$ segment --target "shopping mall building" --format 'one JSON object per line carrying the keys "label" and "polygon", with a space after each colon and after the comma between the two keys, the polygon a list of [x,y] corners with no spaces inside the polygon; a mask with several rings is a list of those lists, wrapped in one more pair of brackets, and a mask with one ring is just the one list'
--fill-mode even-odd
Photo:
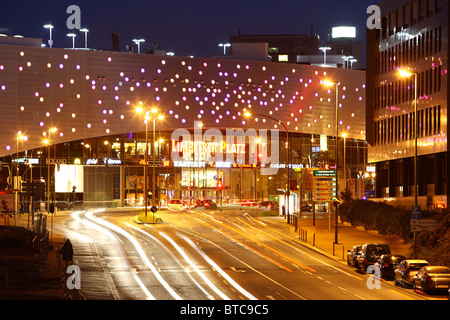
{"label": "shopping mall building", "polygon": [[346,156],[347,179],[365,170],[366,157],[365,130],[365,71],[319,67],[308,65],[209,58],[196,58],[88,50],[76,50],[28,46],[19,42],[15,44],[0,44],[0,155],[2,163],[1,189],[11,188],[12,181],[37,181],[50,182],[51,197],[61,203],[79,201],[91,205],[116,206],[142,203],[144,192],[144,166],[146,170],[149,199],[153,198],[153,180],[158,203],[163,205],[170,199],[217,198],[217,181],[222,177],[224,201],[236,201],[245,199],[276,200],[288,188],[299,197],[301,167],[309,166],[327,168],[335,166],[336,148],[336,88],[324,86],[324,80],[338,81],[339,169],[343,177],[342,160]]}

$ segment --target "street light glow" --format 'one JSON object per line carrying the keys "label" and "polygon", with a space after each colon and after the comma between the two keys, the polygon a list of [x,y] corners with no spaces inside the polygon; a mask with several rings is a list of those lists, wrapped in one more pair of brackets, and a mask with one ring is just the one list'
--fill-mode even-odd
{"label": "street light glow", "polygon": [[325,86],[331,86],[336,85],[336,83],[328,80],[324,80],[323,83]]}
{"label": "street light glow", "polygon": [[404,69],[399,69],[399,72],[400,76],[405,77],[409,77],[413,75],[414,74]]}

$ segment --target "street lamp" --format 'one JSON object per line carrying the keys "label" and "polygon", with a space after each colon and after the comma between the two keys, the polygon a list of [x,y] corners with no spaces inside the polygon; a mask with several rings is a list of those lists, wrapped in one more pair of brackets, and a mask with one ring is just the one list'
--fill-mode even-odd
{"label": "street lamp", "polygon": [[44,28],[49,29],[49,35],[50,35],[48,43],[51,49],[53,44],[52,35],[52,30],[54,27],[54,26],[50,24],[47,24],[43,26]]}
{"label": "street lamp", "polygon": [[399,69],[399,75],[406,78],[414,76],[414,89],[415,93],[414,104],[414,205],[417,209],[418,205],[418,194],[417,177],[417,173],[418,151],[418,128],[417,105],[417,98],[418,94],[417,87],[417,73],[411,72],[403,69]]}
{"label": "street lamp", "polygon": [[[335,156],[336,160],[336,198],[338,202],[339,200],[339,185],[338,162],[338,149],[339,127],[338,117],[339,111],[339,83],[326,80],[322,82],[324,83],[323,84],[328,87],[335,86],[336,97],[335,100],[335,112],[336,142]],[[339,206],[336,206],[335,219],[335,244],[339,243],[338,242],[338,218]]]}
{"label": "street lamp", "polygon": [[226,48],[231,46],[231,44],[229,43],[222,43],[218,44],[219,47],[223,47],[224,53],[225,56],[226,54]]}
{"label": "street lamp", "polygon": [[139,38],[141,39],[133,39],[133,43],[134,41],[137,45],[138,49],[138,55],[140,52],[140,44],[141,42],[145,42],[145,39]]}
{"label": "street lamp", "polygon": [[359,60],[352,58],[350,60],[349,58],[350,63],[350,67],[352,70],[353,63],[357,62]]}
{"label": "street lamp", "polygon": [[251,117],[253,115],[264,117],[271,119],[282,125],[284,127],[286,134],[286,143],[287,161],[286,159],[287,165],[287,178],[286,193],[285,202],[287,210],[288,218],[289,216],[289,208],[290,186],[290,147],[291,149],[289,142],[289,133],[287,128],[282,121],[273,117],[266,115],[263,114],[247,112],[243,114],[247,117]]}
{"label": "street lamp", "polygon": [[353,56],[344,56],[346,55],[342,56],[342,58],[344,61],[344,69],[348,68],[348,61],[351,59],[353,59]]}
{"label": "street lamp", "polygon": [[[147,201],[148,203],[147,172],[147,166],[148,144],[148,121],[153,118],[153,141],[156,142],[155,138],[156,134],[155,133],[156,119],[162,120],[164,116],[160,115],[156,115],[159,109],[154,108],[148,111],[145,111],[145,120],[146,130],[145,128],[146,137],[144,157],[144,206],[145,218],[147,218],[148,208]],[[156,183],[155,174],[155,164],[156,166],[155,160],[157,144],[154,143],[153,156],[153,175],[152,180],[153,184],[152,199],[152,206],[155,206]],[[143,113],[144,109],[141,107],[137,107],[136,110],[137,113]],[[153,215],[153,224],[154,222],[154,213]],[[151,116],[152,113],[155,116]]]}
{"label": "street lamp", "polygon": [[323,51],[324,55],[324,65],[326,65],[326,51],[331,50],[331,47],[320,47],[319,50]]}
{"label": "street lamp", "polygon": [[82,28],[81,30],[80,28],[80,31],[85,33],[85,49],[89,48],[88,47],[87,42],[87,33],[90,31],[86,28]]}
{"label": "street lamp", "polygon": [[[56,127],[48,130],[48,137],[44,142],[47,146],[48,150],[46,151],[48,152],[47,157],[47,168],[48,172],[47,177],[47,210],[50,215],[50,140],[51,132],[56,132],[57,128]],[[52,211],[51,232],[51,236],[50,238],[52,243],[53,218],[53,213]]]}
{"label": "street lamp", "polygon": [[[16,212],[18,207],[19,201],[19,197],[18,193],[19,187],[19,140],[22,141],[26,140],[29,138],[27,136],[23,135],[21,131],[18,131],[18,134],[16,140],[16,178],[13,177],[13,189],[15,189],[15,205],[16,211],[15,209]],[[14,180],[18,181],[17,182],[17,186],[15,188],[14,185],[16,184]]]}
{"label": "street lamp", "polygon": [[74,33],[70,33],[66,35],[69,37],[72,37],[72,41],[73,45],[72,49],[75,49],[75,40],[76,34]]}

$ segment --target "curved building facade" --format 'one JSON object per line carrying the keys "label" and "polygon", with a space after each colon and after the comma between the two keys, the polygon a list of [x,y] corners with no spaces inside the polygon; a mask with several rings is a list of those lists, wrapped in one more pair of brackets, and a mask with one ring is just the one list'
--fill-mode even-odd
{"label": "curved building facade", "polygon": [[[137,188],[140,173],[136,172],[134,185],[124,171],[133,162],[139,172],[139,161],[153,167],[152,160],[166,179],[177,171],[181,176],[173,177],[173,190],[180,190],[184,174],[175,168],[184,167],[199,168],[197,163],[175,163],[171,157],[181,141],[172,140],[174,130],[186,130],[194,135],[195,127],[201,122],[203,132],[209,128],[217,129],[225,135],[226,129],[261,130],[279,129],[280,157],[270,163],[280,169],[287,163],[299,165],[303,156],[312,165],[313,151],[326,150],[336,135],[336,93],[334,87],[325,87],[323,80],[339,81],[339,134],[346,134],[348,146],[365,140],[365,71],[325,68],[306,65],[220,59],[177,57],[85,50],[55,49],[5,45],[0,45],[0,137],[0,156],[6,162],[19,163],[19,175],[26,178],[28,168],[20,168],[22,161],[31,164],[31,159],[36,158],[35,163],[44,178],[49,165],[55,165],[55,171],[66,165],[83,165],[84,184],[77,191],[91,189],[100,194],[94,198],[100,199],[104,189],[93,187],[105,178],[114,199],[120,198],[122,202],[126,199],[127,182]],[[249,164],[248,143],[231,145],[225,151],[235,155],[245,152],[247,160],[242,164],[258,167],[257,161]],[[136,112],[137,107],[147,110],[155,109],[164,118],[155,120],[155,131],[151,119],[146,127],[142,114]],[[288,162],[285,150],[286,132],[289,132],[290,153]],[[53,190],[58,190],[57,171],[51,173],[55,178]],[[192,149],[194,162],[199,149],[194,143]],[[202,179],[211,180],[217,175],[205,173]],[[302,151],[303,140],[307,142],[308,155]],[[200,188],[200,174],[198,169],[196,188]],[[146,140],[150,148],[148,154],[144,156]],[[91,176],[85,172],[100,167]],[[233,164],[219,164],[230,168],[230,175]],[[328,157],[322,163],[333,164]],[[250,118],[245,116],[246,111],[254,114]],[[259,179],[255,174],[245,180],[252,179]],[[137,190],[133,199],[139,199]],[[18,132],[28,139],[19,138]],[[31,175],[36,178],[36,168]],[[202,188],[209,188],[207,181]],[[186,176],[185,184],[191,184]],[[242,185],[235,188],[245,189]]]}

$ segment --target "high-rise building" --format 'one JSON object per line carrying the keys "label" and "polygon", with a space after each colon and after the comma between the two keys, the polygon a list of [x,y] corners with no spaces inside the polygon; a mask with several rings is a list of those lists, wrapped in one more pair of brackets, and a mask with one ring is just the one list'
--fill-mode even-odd
{"label": "high-rise building", "polygon": [[[436,206],[447,206],[450,184],[447,116],[448,112],[448,28],[449,8],[447,0],[388,0],[380,3],[381,15],[381,30],[367,30],[367,82],[366,117],[367,139],[369,143],[369,162],[376,164],[376,197],[391,200],[393,204],[409,208],[415,203],[414,163],[417,159],[417,193],[418,203],[424,209],[431,199]],[[399,69],[409,70],[410,77],[400,76]],[[415,133],[417,133],[417,154],[415,147]],[[415,113],[417,117],[417,132],[415,128]],[[417,101],[417,113],[415,111],[415,101]]]}

